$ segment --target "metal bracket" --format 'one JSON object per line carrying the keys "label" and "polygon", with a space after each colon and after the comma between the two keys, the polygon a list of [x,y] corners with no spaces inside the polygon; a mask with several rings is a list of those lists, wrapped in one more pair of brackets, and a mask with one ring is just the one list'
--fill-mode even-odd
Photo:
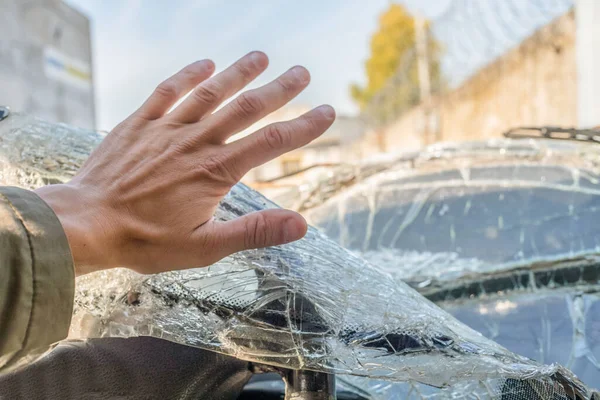
{"label": "metal bracket", "polygon": [[531,138],[536,139],[551,139],[590,142],[595,143],[600,143],[600,130],[596,129],[586,129],[566,128],[550,126],[530,127],[521,127],[513,128],[505,132],[504,136],[508,138],[517,139]]}
{"label": "metal bracket", "polygon": [[4,106],[0,106],[0,121],[1,121],[7,118],[10,114],[10,110],[8,107]]}
{"label": "metal bracket", "polygon": [[321,372],[317,372],[301,370],[288,371],[288,375],[283,377],[286,384],[286,391],[285,400],[336,400],[335,375],[328,374]]}

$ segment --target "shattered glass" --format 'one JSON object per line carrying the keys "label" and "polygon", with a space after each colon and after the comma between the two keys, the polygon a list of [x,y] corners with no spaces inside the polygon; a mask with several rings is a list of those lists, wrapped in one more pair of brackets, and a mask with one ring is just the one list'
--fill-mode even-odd
{"label": "shattered glass", "polygon": [[[406,393],[406,398],[591,399],[593,393],[568,370],[556,364],[544,365],[509,351],[460,322],[379,266],[374,266],[340,246],[316,229],[310,228],[305,238],[292,244],[238,253],[209,267],[145,276],[121,268],[78,277],[70,340],[98,337],[120,337],[151,336],[230,355],[253,362],[293,369],[307,369],[337,374],[341,384],[378,399],[398,398]],[[61,125],[51,125],[22,115],[14,114],[0,124],[1,149],[0,164],[7,169],[2,182],[27,187],[66,180],[77,168],[102,135]],[[220,220],[229,220],[249,212],[277,206],[242,184],[237,184],[221,203],[214,217]],[[64,156],[64,162],[57,162],[59,156]]]}
{"label": "shattered glass", "polygon": [[444,308],[465,323],[501,344],[523,355],[541,362],[556,362],[576,372],[579,378],[586,382],[593,383],[598,382],[600,366],[600,299],[599,293],[566,293],[562,291],[547,291],[543,293],[523,293],[495,298],[479,299],[473,305],[468,301],[461,303],[447,303]]}
{"label": "shattered glass", "polygon": [[305,213],[311,223],[322,229],[330,237],[396,278],[403,280],[466,324],[513,351],[545,363],[559,363],[571,369],[588,384],[600,382],[600,349],[596,343],[600,338],[596,301],[600,288],[600,175],[600,149],[597,145],[543,140],[496,140],[490,142],[434,146],[422,152],[411,165],[403,164],[365,180]]}
{"label": "shattered glass", "polygon": [[[600,249],[600,227],[594,223],[600,214],[600,187],[598,171],[600,148],[586,149],[580,145],[550,144],[539,141],[515,145],[513,141],[499,141],[471,152],[466,149],[431,149],[423,154],[414,168],[402,168],[377,175],[307,213],[309,219],[343,246],[359,251],[370,260],[406,258],[416,262],[420,256],[428,277],[451,280],[468,273],[488,273],[493,270],[511,268],[536,262],[548,262],[598,253]],[[402,274],[406,280],[419,280],[420,270],[390,271]]]}

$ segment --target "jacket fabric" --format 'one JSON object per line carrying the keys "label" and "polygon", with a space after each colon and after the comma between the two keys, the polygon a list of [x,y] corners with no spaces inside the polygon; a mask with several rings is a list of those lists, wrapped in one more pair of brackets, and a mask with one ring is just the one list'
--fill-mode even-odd
{"label": "jacket fabric", "polygon": [[75,281],[73,260],[66,235],[58,219],[52,209],[34,192],[14,187],[0,187],[0,371],[8,369],[27,356],[40,353],[46,350],[53,344],[67,336],[72,313]]}

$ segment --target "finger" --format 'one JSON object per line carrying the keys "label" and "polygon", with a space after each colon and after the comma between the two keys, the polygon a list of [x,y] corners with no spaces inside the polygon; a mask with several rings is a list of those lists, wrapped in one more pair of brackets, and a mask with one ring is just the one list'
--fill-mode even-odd
{"label": "finger", "polygon": [[187,66],[180,71],[157,86],[152,94],[140,108],[137,112],[140,117],[147,119],[157,119],[165,115],[174,104],[183,96],[203,81],[211,76],[215,68],[214,63],[210,60],[203,60],[191,64]]}
{"label": "finger", "polygon": [[268,64],[268,58],[264,53],[255,51],[248,54],[223,71],[196,87],[192,92],[172,113],[172,117],[179,122],[186,123],[191,123],[199,121],[202,117],[214,111],[221,103],[235,94],[253,80],[265,70]]}
{"label": "finger", "polygon": [[267,115],[279,109],[295,97],[306,88],[310,81],[310,73],[303,67],[297,66],[292,68],[275,80],[259,88],[243,93],[230,103],[210,117],[213,128],[210,133],[211,139],[220,142],[224,142],[231,136],[243,130]]}
{"label": "finger", "polygon": [[219,254],[213,255],[217,260],[237,252],[250,249],[261,248],[289,243],[301,239],[307,232],[307,223],[301,215],[292,211],[280,209],[273,209],[248,214],[228,222],[213,222],[210,232],[205,233],[211,236],[210,242],[216,244],[211,247]]}
{"label": "finger", "polygon": [[285,153],[308,144],[327,130],[332,124],[335,118],[335,111],[331,106],[323,105],[312,110],[293,120],[271,124],[246,137],[240,139],[228,145],[240,169],[245,172],[253,168],[263,164]]}

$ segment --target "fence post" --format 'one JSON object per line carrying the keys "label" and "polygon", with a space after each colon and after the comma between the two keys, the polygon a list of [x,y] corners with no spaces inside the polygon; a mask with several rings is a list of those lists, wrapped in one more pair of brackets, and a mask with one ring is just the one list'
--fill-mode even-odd
{"label": "fence post", "polygon": [[580,128],[588,128],[600,126],[600,6],[600,2],[596,0],[577,0],[575,10],[576,32],[576,54],[577,76],[577,123]]}

